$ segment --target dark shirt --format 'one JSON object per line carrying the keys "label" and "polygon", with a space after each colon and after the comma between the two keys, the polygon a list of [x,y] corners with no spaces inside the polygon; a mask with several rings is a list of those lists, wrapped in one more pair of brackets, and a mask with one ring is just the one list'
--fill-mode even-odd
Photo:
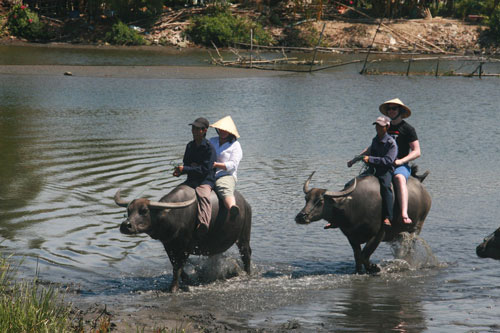
{"label": "dark shirt", "polygon": [[183,174],[187,174],[187,180],[184,182],[189,186],[195,188],[200,185],[208,184],[213,188],[215,185],[215,169],[212,167],[216,159],[216,153],[214,148],[208,140],[204,138],[200,145],[198,147],[194,140],[187,144],[183,160]]}
{"label": "dark shirt", "polygon": [[375,168],[375,175],[378,176],[383,174],[388,171],[394,171],[394,162],[398,153],[398,148],[394,139],[390,135],[386,134],[384,136],[381,140],[376,135],[373,139],[370,149],[369,163]]}
{"label": "dark shirt", "polygon": [[404,158],[409,154],[410,150],[410,143],[418,140],[418,138],[415,129],[409,124],[403,120],[397,125],[391,124],[387,133],[395,139],[398,147],[398,159]]}

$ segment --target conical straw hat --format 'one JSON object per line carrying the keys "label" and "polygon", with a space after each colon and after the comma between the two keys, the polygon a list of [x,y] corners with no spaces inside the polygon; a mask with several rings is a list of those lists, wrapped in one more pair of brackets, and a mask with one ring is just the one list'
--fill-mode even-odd
{"label": "conical straw hat", "polygon": [[232,116],[227,116],[210,125],[210,127],[211,127],[228,132],[233,135],[237,138],[241,137],[240,136],[234,123],[231,117]]}
{"label": "conical straw hat", "polygon": [[396,98],[382,103],[379,107],[380,112],[386,116],[388,116],[387,112],[387,108],[389,104],[396,104],[400,106],[401,110],[401,118],[408,118],[411,114],[411,110],[398,98]]}

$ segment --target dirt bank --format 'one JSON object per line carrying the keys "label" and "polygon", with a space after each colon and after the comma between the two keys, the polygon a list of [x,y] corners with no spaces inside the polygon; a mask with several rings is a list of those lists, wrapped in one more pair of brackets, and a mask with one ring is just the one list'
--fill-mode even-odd
{"label": "dirt bank", "polygon": [[[339,15],[330,16],[330,19],[318,21],[302,20],[294,20],[289,17],[283,19],[282,25],[276,26],[269,23],[265,28],[272,34],[278,45],[291,41],[288,34],[292,33],[302,35],[305,39],[318,38],[324,23],[325,28],[321,44],[322,47],[335,49],[340,52],[354,52],[371,47],[375,50],[381,52],[408,52],[452,54],[497,54],[497,49],[492,47],[486,48],[480,45],[481,34],[487,27],[479,23],[438,17],[422,19],[402,20],[393,20],[385,19],[379,27],[379,20],[364,18],[353,19]],[[189,24],[191,17],[202,14],[206,11],[206,7],[189,7],[180,9],[165,8],[164,12],[151,24],[146,27],[135,26],[151,45],[180,47],[178,48],[197,47],[189,39],[184,32]],[[88,25],[83,19],[75,21],[47,20],[55,32],[54,42],[85,45],[105,45],[104,37],[114,20],[104,18],[98,22]],[[231,5],[231,10],[234,14],[255,19],[262,17],[263,13],[247,8],[242,8],[238,5]],[[19,40],[5,32],[0,38],[3,44]],[[2,6],[1,10],[4,15],[9,8]]]}
{"label": "dirt bank", "polygon": [[[380,26],[378,20],[342,18],[308,22],[293,27],[303,35],[318,38],[324,23],[325,28],[321,44],[322,47],[340,49],[339,52],[348,52],[371,47],[376,51],[387,52],[453,53],[458,54],[469,54],[496,53],[496,49],[481,47],[480,42],[481,33],[487,28],[482,24],[459,20],[436,17],[436,18],[405,20],[384,20]],[[146,38],[153,44],[186,47],[194,46],[185,35],[184,31],[189,23],[189,16],[203,13],[198,9],[184,9],[178,12],[165,13],[152,28],[144,32]],[[286,25],[282,27],[270,26],[265,27],[273,36],[276,41],[286,40],[286,35],[290,30]],[[259,14],[250,10],[241,10],[236,5],[231,8],[235,14],[254,18]]]}

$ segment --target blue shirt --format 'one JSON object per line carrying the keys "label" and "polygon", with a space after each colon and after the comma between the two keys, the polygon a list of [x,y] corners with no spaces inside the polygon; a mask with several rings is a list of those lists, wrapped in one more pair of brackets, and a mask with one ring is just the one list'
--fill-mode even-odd
{"label": "blue shirt", "polygon": [[377,135],[373,138],[370,150],[369,163],[376,169],[375,175],[377,176],[382,174],[388,171],[393,172],[394,170],[394,162],[396,159],[398,152],[397,145],[395,141],[387,132],[381,140]]}

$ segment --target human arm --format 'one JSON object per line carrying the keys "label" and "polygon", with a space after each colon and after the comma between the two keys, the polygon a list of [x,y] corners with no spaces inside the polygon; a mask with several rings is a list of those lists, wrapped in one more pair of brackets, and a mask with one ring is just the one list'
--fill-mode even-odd
{"label": "human arm", "polygon": [[232,173],[236,172],[243,155],[242,152],[241,146],[238,141],[234,141],[228,148],[221,152],[218,158],[219,162],[214,162],[214,167],[222,169]]}
{"label": "human arm", "polygon": [[418,139],[414,141],[409,143],[410,149],[411,150],[409,154],[401,159],[399,159],[395,160],[394,165],[399,166],[405,164],[416,159],[421,156],[421,152],[419,143]]}
{"label": "human arm", "polygon": [[366,157],[369,155],[370,151],[370,147],[365,148],[360,154],[356,156],[352,159],[347,162],[347,166],[350,168],[353,165],[360,160],[362,160],[366,162],[367,163]]}
{"label": "human arm", "polygon": [[184,166],[183,165],[179,165],[174,168],[173,176],[178,177],[181,175],[184,168]]}
{"label": "human arm", "polygon": [[384,155],[379,157],[377,156],[365,156],[364,158],[365,162],[375,165],[382,166],[388,166],[393,165],[397,157],[398,151],[398,150],[397,146],[394,140],[389,140],[385,145],[387,150]]}
{"label": "human arm", "polygon": [[192,150],[186,150],[186,154],[184,160],[184,164],[182,170],[182,174],[187,174],[198,178],[201,177],[206,176],[210,173],[213,168],[213,165],[215,161],[215,150],[211,144],[207,141],[205,141],[205,144],[203,144],[198,147],[192,147]]}

